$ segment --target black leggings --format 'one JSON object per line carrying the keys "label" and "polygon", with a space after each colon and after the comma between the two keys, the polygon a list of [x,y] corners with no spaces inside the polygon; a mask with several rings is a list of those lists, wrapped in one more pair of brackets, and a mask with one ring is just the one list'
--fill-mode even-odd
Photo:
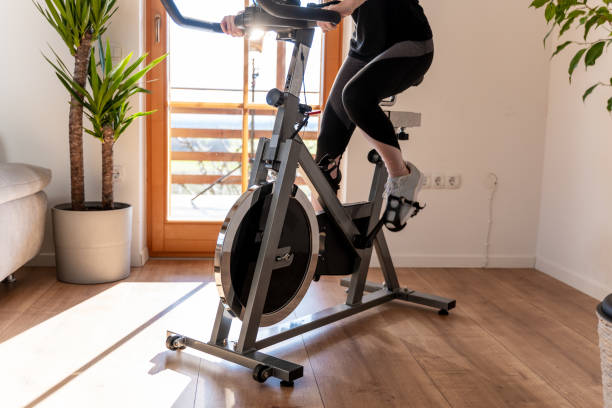
{"label": "black leggings", "polygon": [[369,62],[348,56],[337,75],[321,120],[321,127],[317,145],[317,162],[326,157],[335,158],[343,154],[357,125],[373,139],[400,149],[393,125],[379,105],[383,99],[395,95],[420,82],[432,63],[433,57],[433,42],[429,40],[420,42],[408,41],[397,43]]}

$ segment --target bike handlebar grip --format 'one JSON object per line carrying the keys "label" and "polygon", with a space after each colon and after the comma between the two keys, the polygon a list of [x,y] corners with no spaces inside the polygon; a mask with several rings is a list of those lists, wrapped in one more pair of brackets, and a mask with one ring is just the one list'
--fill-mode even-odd
{"label": "bike handlebar grip", "polygon": [[330,22],[336,24],[340,23],[341,19],[340,14],[334,11],[315,8],[311,8],[279,4],[272,0],[257,0],[257,4],[261,6],[267,13],[280,18],[293,19],[312,21],[319,21]]}
{"label": "bike handlebar grip", "polygon": [[162,3],[168,14],[177,25],[185,27],[194,28],[217,33],[223,33],[222,29],[220,24],[186,17],[183,16],[178,9],[174,1],[175,0],[161,0]]}

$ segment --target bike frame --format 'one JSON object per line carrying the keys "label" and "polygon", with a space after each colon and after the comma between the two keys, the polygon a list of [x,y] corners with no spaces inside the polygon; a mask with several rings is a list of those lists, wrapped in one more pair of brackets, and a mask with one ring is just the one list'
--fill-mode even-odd
{"label": "bike frame", "polygon": [[[210,341],[206,343],[168,331],[168,339],[174,339],[168,346],[174,349],[190,347],[253,369],[259,365],[265,365],[270,371],[270,375],[289,382],[301,377],[303,373],[302,366],[261,353],[259,350],[395,299],[432,307],[445,314],[456,305],[454,300],[417,292],[400,286],[382,229],[377,231],[372,244],[363,249],[354,243],[362,236],[353,219],[369,217],[367,232],[373,231],[378,222],[383,200],[382,195],[387,175],[386,169],[381,160],[377,159],[368,202],[345,205],[341,203],[295,130],[304,117],[299,108],[299,97],[309,52],[313,40],[314,28],[292,30],[281,35],[295,44],[283,94],[283,102],[278,109],[271,139],[260,139],[250,176],[250,186],[265,184],[271,170],[277,174],[273,188],[269,214],[275,214],[267,220],[238,340],[235,344],[228,339],[231,324],[238,319],[220,301]],[[277,260],[279,239],[283,228],[288,205],[294,186],[298,165],[309,179],[322,200],[326,210],[350,243],[355,259],[352,276],[340,283],[349,287],[346,302],[287,323],[281,323],[260,331],[260,323],[272,272],[275,268],[287,266]],[[373,248],[375,248],[385,281],[383,285],[366,282]],[[413,121],[413,126],[421,122],[418,114]],[[402,127],[410,127],[409,122]]]}

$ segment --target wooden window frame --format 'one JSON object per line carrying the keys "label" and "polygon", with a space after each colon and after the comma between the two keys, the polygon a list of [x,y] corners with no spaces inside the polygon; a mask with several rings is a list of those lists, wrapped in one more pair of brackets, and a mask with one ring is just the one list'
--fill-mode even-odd
{"label": "wooden window frame", "polygon": [[[160,163],[169,163],[171,153],[169,143],[171,132],[183,132],[169,127],[169,112],[188,112],[242,113],[243,125],[242,135],[243,147],[249,139],[248,119],[253,110],[258,114],[274,114],[274,109],[266,105],[248,103],[248,92],[244,92],[243,102],[235,104],[221,103],[168,103],[168,80],[157,80],[150,83],[151,94],[146,97],[147,110],[157,110],[156,114],[147,117],[147,240],[150,257],[197,257],[208,258],[214,255],[214,249],[222,221],[190,221],[168,220],[168,190],[171,181],[170,166],[152,165]],[[149,61],[159,56],[167,53],[167,15],[160,0],[146,0],[146,45]],[[327,99],[337,72],[342,62],[342,23],[337,29],[325,35],[322,59],[322,86],[323,106]],[[149,79],[168,78],[167,59],[148,74]],[[244,169],[248,169],[249,152],[245,150],[240,155],[240,160]],[[248,69],[244,69],[243,86],[248,89]],[[243,191],[247,188],[247,174],[240,179]],[[244,45],[244,63],[248,65],[248,46]],[[277,75],[277,82],[283,83],[285,74]],[[278,62],[284,64],[284,57],[279,51]],[[316,134],[309,134],[305,138],[316,139]],[[199,132],[200,137],[211,136]],[[159,30],[156,34],[156,24]]]}

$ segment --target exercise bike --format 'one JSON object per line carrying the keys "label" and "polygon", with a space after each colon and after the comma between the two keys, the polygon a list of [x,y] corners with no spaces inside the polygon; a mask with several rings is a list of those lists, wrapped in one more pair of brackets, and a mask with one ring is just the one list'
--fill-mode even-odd
{"label": "exercise bike", "polygon": [[[231,208],[222,226],[217,242],[214,263],[215,278],[220,300],[210,341],[203,342],[171,331],[167,332],[166,347],[171,350],[193,348],[252,369],[253,379],[263,383],[270,377],[279,378],[282,386],[293,386],[293,381],[303,376],[302,366],[263,353],[259,350],[395,299],[431,307],[446,315],[455,305],[456,301],[400,287],[382,229],[383,225],[400,228],[392,209],[388,208],[380,219],[387,172],[379,154],[373,149],[367,158],[375,167],[368,201],[342,205],[336,195],[299,136],[312,112],[311,107],[300,103],[299,96],[317,21],[340,23],[340,15],[312,4],[302,8],[296,0],[258,0],[236,17],[236,25],[244,29],[257,28],[276,32],[278,40],[293,42],[294,46],[284,90],[272,89],[267,96],[267,102],[278,109],[271,138],[260,139],[250,175],[249,188]],[[310,284],[323,275],[351,275],[340,283],[348,288],[346,302],[287,323],[278,324],[294,310],[305,295]],[[172,0],[161,0],[169,15],[178,25],[221,33],[219,24],[183,17]],[[308,197],[294,184],[298,167],[319,194],[324,210],[316,215]],[[384,284],[366,282],[369,265],[375,247],[384,278]],[[395,118],[400,128],[420,125],[420,114],[410,114]],[[242,325],[237,342],[231,342],[228,337],[232,323],[241,319]],[[259,327],[275,325],[263,331]]]}

